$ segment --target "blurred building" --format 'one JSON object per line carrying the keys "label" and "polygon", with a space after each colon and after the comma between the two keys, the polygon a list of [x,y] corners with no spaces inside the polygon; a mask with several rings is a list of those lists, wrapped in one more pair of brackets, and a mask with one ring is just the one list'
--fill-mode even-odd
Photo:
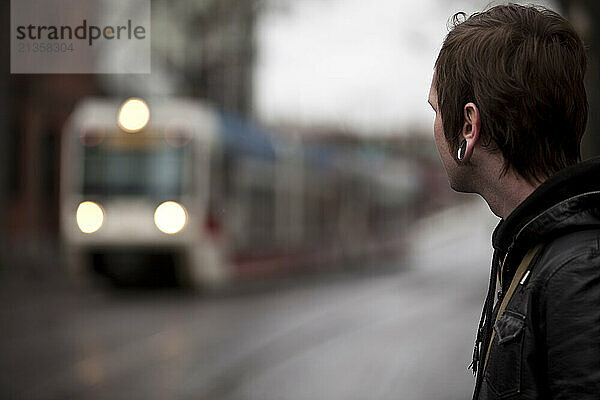
{"label": "blurred building", "polygon": [[393,184],[399,185],[408,182],[416,188],[417,194],[408,206],[413,216],[418,218],[440,209],[464,201],[466,195],[450,190],[446,174],[442,166],[433,138],[433,132],[425,132],[416,128],[377,135],[364,133],[347,127],[320,125],[312,125],[287,123],[278,125],[274,130],[288,139],[302,144],[305,149],[330,147],[344,150],[355,155],[351,162],[357,164],[350,166],[373,176],[369,179],[375,180],[388,176]]}
{"label": "blurred building", "polygon": [[[251,110],[252,72],[254,60],[254,22],[262,3],[258,0],[152,0],[151,38],[152,42],[152,73],[144,75],[128,75],[124,74],[96,75],[10,74],[9,62],[2,63],[0,106],[3,124],[0,146],[0,221],[4,251],[19,257],[26,256],[30,262],[55,258],[58,235],[59,169],[61,134],[64,123],[78,101],[87,96],[113,96],[124,98],[131,96],[170,95],[202,98],[217,106],[242,114],[249,114]],[[9,59],[10,37],[10,2],[2,2],[4,27],[1,34],[5,61]]]}

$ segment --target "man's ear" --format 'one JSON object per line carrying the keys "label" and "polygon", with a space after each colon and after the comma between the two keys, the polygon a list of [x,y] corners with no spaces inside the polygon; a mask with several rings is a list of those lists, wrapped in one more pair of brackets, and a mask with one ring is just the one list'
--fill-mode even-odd
{"label": "man's ear", "polygon": [[479,139],[481,126],[481,120],[478,108],[474,103],[470,102],[464,106],[464,121],[461,134],[462,138],[460,139],[466,141],[466,147],[462,161],[468,161],[471,157],[476,144]]}

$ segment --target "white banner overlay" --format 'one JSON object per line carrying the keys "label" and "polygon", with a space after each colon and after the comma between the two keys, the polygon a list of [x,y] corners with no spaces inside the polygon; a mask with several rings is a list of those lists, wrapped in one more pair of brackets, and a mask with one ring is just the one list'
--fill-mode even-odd
{"label": "white banner overlay", "polygon": [[11,73],[150,73],[150,16],[150,0],[11,0]]}

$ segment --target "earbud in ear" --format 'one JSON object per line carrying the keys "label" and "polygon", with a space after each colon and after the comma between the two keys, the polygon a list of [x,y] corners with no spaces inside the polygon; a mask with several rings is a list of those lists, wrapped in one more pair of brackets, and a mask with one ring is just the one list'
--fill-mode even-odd
{"label": "earbud in ear", "polygon": [[465,155],[467,146],[467,142],[464,138],[458,149],[457,157],[459,161],[462,161]]}

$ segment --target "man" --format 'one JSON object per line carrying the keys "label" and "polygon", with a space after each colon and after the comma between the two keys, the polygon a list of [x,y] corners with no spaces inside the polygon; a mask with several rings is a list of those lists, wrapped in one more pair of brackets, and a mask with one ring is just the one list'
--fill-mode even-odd
{"label": "man", "polygon": [[[600,159],[580,163],[580,143],[587,121],[587,100],[584,85],[586,62],[584,45],[569,22],[554,12],[543,8],[510,4],[495,7],[467,18],[462,14],[457,14],[436,61],[429,101],[435,111],[434,138],[451,186],[456,191],[477,193],[484,198],[493,212],[502,219],[492,236],[494,251],[489,289],[477,335],[473,363],[476,379],[474,399],[600,399]],[[469,247],[469,237],[465,237],[463,245]]]}

